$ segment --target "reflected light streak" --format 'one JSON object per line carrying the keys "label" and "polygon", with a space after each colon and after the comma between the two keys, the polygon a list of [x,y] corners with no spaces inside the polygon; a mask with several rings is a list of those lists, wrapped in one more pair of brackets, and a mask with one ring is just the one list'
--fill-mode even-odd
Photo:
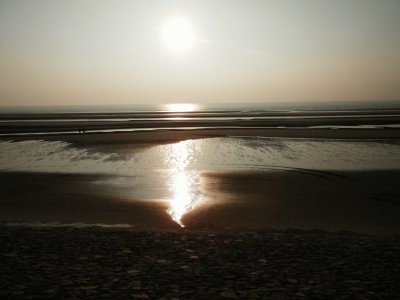
{"label": "reflected light streak", "polygon": [[170,145],[166,154],[166,158],[171,171],[169,184],[170,192],[170,199],[169,197],[170,207],[168,213],[176,223],[183,227],[185,226],[181,220],[184,214],[193,209],[199,203],[206,199],[205,194],[200,191],[200,174],[189,163],[194,159],[193,154],[193,149],[196,145],[191,141],[184,141],[176,144]]}
{"label": "reflected light streak", "polygon": [[199,107],[195,104],[189,103],[174,103],[170,104],[166,104],[165,107],[167,111],[172,112],[190,112],[194,111]]}

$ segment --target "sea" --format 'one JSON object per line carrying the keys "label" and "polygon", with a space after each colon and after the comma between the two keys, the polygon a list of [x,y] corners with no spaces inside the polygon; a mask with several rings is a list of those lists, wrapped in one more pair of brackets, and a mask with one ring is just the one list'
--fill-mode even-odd
{"label": "sea", "polygon": [[210,104],[178,103],[151,105],[75,106],[0,107],[0,136],[15,135],[51,134],[84,132],[144,131],[143,130],[177,129],[232,128],[333,128],[400,128],[400,101],[362,101],[360,102],[328,102],[256,103]]}
{"label": "sea", "polygon": [[[195,111],[224,111],[228,112],[233,111],[240,111],[244,112],[249,111],[345,111],[368,110],[385,110],[400,109],[400,100],[385,100],[363,101],[326,101],[299,102],[301,101],[285,102],[251,102],[251,101],[240,103],[190,103]],[[0,106],[0,114],[15,113],[15,114],[36,113],[117,113],[140,112],[167,112],[172,110],[170,108],[177,104],[187,104],[184,102],[182,103],[148,104],[99,105],[86,105],[64,106],[60,105],[40,106]]]}

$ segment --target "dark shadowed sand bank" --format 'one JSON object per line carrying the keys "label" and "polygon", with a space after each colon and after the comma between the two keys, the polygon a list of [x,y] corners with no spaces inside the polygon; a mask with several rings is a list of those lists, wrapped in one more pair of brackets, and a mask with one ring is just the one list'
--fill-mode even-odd
{"label": "dark shadowed sand bank", "polygon": [[89,132],[83,135],[74,133],[70,134],[38,135],[27,136],[9,135],[0,138],[7,140],[11,139],[16,140],[38,139],[53,140],[63,140],[74,143],[78,145],[93,145],[94,143],[105,144],[112,144],[125,143],[139,144],[143,143],[148,144],[170,143],[188,139],[231,136],[252,136],[275,137],[302,138],[320,138],[343,139],[396,139],[400,138],[400,129],[393,128],[387,129],[375,129],[371,128],[361,129],[338,129],[296,128],[205,128],[199,129],[193,128],[191,129],[159,129],[151,131],[117,132],[103,132],[99,133],[93,132]]}
{"label": "dark shadowed sand bank", "polygon": [[[189,228],[268,228],[285,229],[289,228],[310,229],[321,229],[331,231],[348,230],[361,233],[378,234],[400,234],[400,196],[398,186],[399,171],[342,172],[338,174],[303,171],[296,172],[275,170],[267,172],[202,173],[202,190],[212,196],[210,200],[184,215],[182,221]],[[60,174],[16,172],[2,172],[0,176],[0,221],[26,223],[39,222],[129,224],[137,228],[174,229],[179,227],[167,213],[169,202],[165,199],[144,200],[112,186],[104,186],[92,183],[103,176],[97,175]]]}
{"label": "dark shadowed sand bank", "polygon": [[338,234],[310,231],[244,231],[240,232],[184,230],[168,232],[145,232],[122,229],[78,228],[40,228],[0,227],[0,258],[0,298],[5,299],[168,299],[399,299],[400,295],[400,258],[398,254],[400,247],[400,239],[396,237],[367,236],[342,233]]}
{"label": "dark shadowed sand bank", "polygon": [[[95,133],[85,134],[84,136],[75,134],[67,135],[41,136],[41,138],[48,140],[63,140],[81,145],[130,143],[139,144],[154,144],[174,142],[189,139],[193,139],[213,137],[236,136],[251,136],[274,137],[303,138],[321,138],[344,139],[400,139],[400,129],[303,129],[282,129],[276,128],[272,129],[264,128],[237,128],[227,129],[211,128],[209,129],[175,130],[156,130],[156,131],[100,133]],[[13,137],[16,139],[27,139],[27,137],[21,138]]]}

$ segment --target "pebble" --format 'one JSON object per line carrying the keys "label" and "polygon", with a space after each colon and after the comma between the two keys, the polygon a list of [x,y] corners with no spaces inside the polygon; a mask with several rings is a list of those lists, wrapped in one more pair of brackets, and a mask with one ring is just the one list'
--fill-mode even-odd
{"label": "pebble", "polygon": [[99,299],[222,299],[395,299],[400,293],[400,287],[397,283],[400,276],[400,237],[386,237],[362,235],[307,232],[302,233],[276,232],[265,231],[221,232],[194,231],[154,232],[91,228],[47,228],[35,229],[0,226],[0,299],[39,299],[44,298]]}
{"label": "pebble", "polygon": [[287,282],[291,284],[297,284],[298,282],[298,280],[296,279],[291,278],[287,278]]}
{"label": "pebble", "polygon": [[238,299],[238,297],[234,292],[230,291],[224,291],[220,293],[221,296],[225,298],[236,299]]}
{"label": "pebble", "polygon": [[141,294],[133,294],[133,297],[137,299],[149,299],[149,296],[147,294],[143,293]]}

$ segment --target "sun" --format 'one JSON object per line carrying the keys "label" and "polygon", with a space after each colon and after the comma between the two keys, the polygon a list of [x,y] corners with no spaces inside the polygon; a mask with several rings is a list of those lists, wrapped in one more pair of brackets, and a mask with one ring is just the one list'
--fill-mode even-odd
{"label": "sun", "polygon": [[192,25],[186,18],[179,16],[169,18],[163,25],[162,28],[162,40],[165,46],[172,51],[176,53],[181,53],[185,52],[193,47],[195,43],[196,39],[195,33]]}

